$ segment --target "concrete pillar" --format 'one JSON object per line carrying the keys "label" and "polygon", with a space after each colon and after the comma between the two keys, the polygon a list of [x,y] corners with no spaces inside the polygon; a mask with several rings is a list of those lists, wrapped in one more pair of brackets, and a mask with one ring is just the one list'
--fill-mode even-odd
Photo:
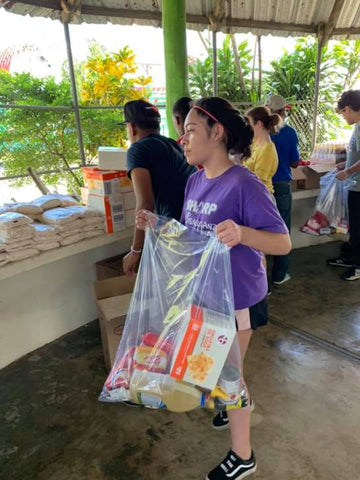
{"label": "concrete pillar", "polygon": [[174,103],[178,98],[189,95],[188,86],[188,71],[186,41],[186,23],[185,0],[163,0],[162,5],[162,21],[164,42],[166,81],[166,110],[169,135],[174,138],[177,138],[177,133],[173,127],[172,118],[172,107]]}

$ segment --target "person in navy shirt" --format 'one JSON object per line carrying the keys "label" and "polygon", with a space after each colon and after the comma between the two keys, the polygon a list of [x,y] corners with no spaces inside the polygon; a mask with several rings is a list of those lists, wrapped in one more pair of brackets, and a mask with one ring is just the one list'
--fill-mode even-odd
{"label": "person in navy shirt", "polygon": [[[291,182],[292,178],[291,167],[297,168],[300,157],[298,146],[298,138],[295,129],[285,123],[278,133],[271,135],[271,139],[274,143],[278,154],[278,168],[272,179],[274,190],[274,195],[279,212],[290,232],[291,224],[291,213],[292,203]],[[288,271],[289,265],[289,255],[273,256],[273,263],[271,275],[271,279],[274,284],[279,285],[291,279]],[[284,121],[286,103],[285,99],[280,95],[271,95],[266,102],[266,106],[270,109],[272,113],[277,113]]]}
{"label": "person in navy shirt", "polygon": [[[132,144],[127,153],[127,173],[132,182],[136,198],[136,210],[146,209],[166,217],[180,219],[183,204],[185,187],[189,176],[196,171],[195,167],[188,164],[184,155],[182,147],[176,143],[173,139],[160,135],[160,114],[156,106],[144,100],[133,100],[124,105],[124,123],[127,127],[128,138]],[[129,253],[124,257],[123,262],[124,273],[129,275],[133,274],[140,258],[144,239],[144,232],[139,230],[135,226],[132,246]]]}

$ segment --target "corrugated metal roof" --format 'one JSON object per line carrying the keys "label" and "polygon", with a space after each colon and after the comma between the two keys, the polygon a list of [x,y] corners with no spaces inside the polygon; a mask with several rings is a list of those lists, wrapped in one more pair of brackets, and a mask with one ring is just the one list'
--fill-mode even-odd
{"label": "corrugated metal roof", "polygon": [[[186,0],[187,28],[198,30],[202,30],[210,27],[223,32],[250,32],[264,35],[269,34],[286,36],[291,35],[315,34],[321,25],[333,26],[332,35],[337,38],[360,38],[360,0]],[[109,22],[115,24],[132,25],[130,24],[161,26],[161,14],[162,4],[161,0],[21,0],[0,0],[0,5],[10,12],[23,15],[38,16],[54,19],[61,19],[62,9],[61,5],[65,5],[65,11],[72,3],[74,14],[70,14],[70,23],[83,23],[103,24]],[[335,7],[335,12],[331,15]]]}

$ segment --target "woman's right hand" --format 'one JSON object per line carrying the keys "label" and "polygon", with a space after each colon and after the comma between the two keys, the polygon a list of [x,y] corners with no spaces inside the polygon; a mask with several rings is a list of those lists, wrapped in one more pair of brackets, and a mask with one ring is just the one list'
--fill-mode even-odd
{"label": "woman's right hand", "polygon": [[158,218],[157,215],[152,212],[148,210],[139,210],[136,215],[136,228],[140,230],[146,230],[147,227],[152,228],[154,228],[158,222]]}

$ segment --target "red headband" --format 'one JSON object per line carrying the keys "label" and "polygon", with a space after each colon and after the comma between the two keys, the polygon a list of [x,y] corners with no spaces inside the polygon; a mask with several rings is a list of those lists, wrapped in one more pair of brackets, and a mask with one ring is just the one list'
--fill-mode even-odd
{"label": "red headband", "polygon": [[205,109],[197,105],[193,106],[194,109],[197,109],[201,111],[206,114],[206,115],[217,123],[221,124],[224,128],[226,131],[226,129],[222,123],[213,115]]}

